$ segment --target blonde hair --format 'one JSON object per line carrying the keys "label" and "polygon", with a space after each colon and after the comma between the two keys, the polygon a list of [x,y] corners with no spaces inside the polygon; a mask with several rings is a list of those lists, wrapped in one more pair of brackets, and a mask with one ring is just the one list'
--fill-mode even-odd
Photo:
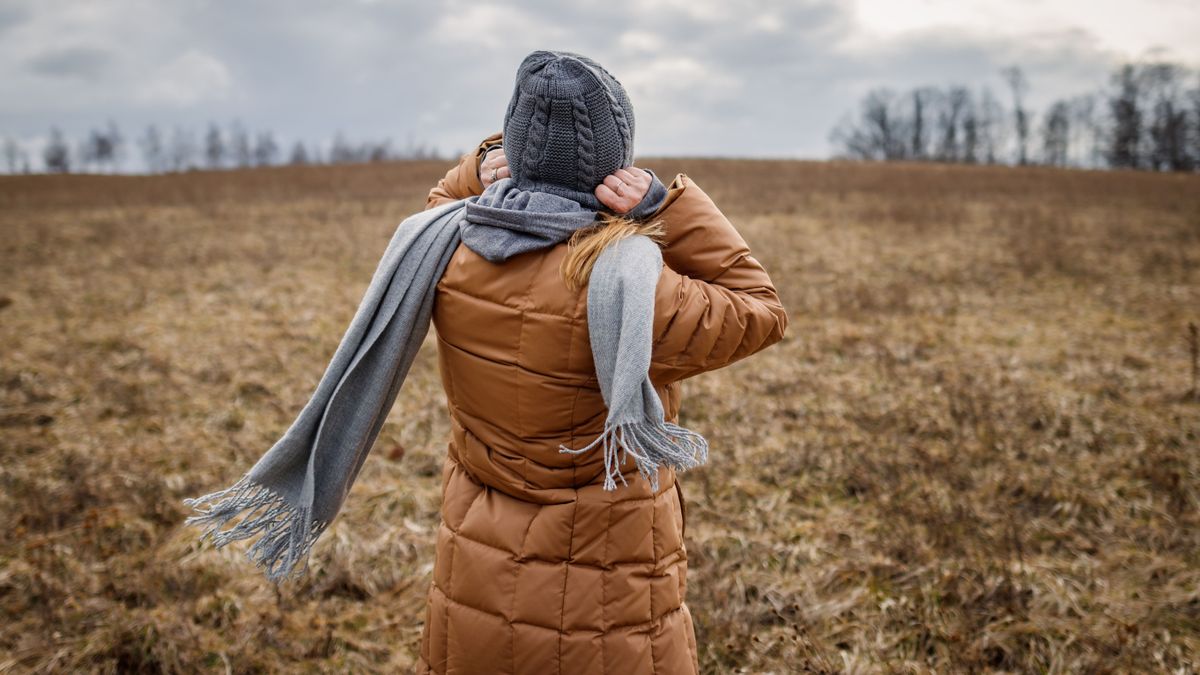
{"label": "blonde hair", "polygon": [[642,234],[661,244],[664,233],[663,221],[657,219],[642,223],[624,216],[600,211],[598,224],[576,231],[568,241],[568,251],[560,266],[560,275],[570,290],[580,289],[586,285],[597,258],[607,247],[627,237]]}

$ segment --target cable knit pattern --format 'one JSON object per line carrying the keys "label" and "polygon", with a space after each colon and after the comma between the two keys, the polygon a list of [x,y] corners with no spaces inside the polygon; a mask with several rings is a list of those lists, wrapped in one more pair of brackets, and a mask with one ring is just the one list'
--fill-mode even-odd
{"label": "cable knit pattern", "polygon": [[514,184],[522,190],[541,191],[572,199],[589,209],[600,210],[605,208],[593,192],[612,171],[633,164],[634,124],[633,106],[620,82],[594,60],[571,52],[542,50],[531,53],[519,65],[512,99],[507,108],[504,123],[504,144]]}
{"label": "cable knit pattern", "polygon": [[578,143],[577,152],[577,182],[582,185],[591,182],[596,173],[595,148],[591,123],[586,104],[582,97],[574,97],[572,101],[572,109]]}
{"label": "cable knit pattern", "polygon": [[632,130],[630,122],[631,113],[628,117],[625,110],[611,90],[606,87],[603,90],[606,97],[620,133],[623,144],[622,164],[632,164]]}
{"label": "cable knit pattern", "polygon": [[540,173],[539,168],[544,151],[539,145],[548,141],[547,135],[550,113],[550,100],[545,97],[537,97],[529,124],[529,131],[522,158],[522,173],[532,179],[537,179]]}

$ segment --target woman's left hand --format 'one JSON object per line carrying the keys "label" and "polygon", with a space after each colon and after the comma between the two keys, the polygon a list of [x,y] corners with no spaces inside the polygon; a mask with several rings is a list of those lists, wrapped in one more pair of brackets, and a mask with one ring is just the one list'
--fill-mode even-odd
{"label": "woman's left hand", "polygon": [[485,189],[494,182],[512,176],[503,148],[491,149],[485,156],[479,167],[479,176],[481,184]]}
{"label": "woman's left hand", "polygon": [[627,213],[640,203],[647,193],[651,185],[652,177],[648,172],[633,166],[626,168],[618,169],[604,179],[601,185],[596,187],[595,193],[600,202],[616,213],[621,214]]}

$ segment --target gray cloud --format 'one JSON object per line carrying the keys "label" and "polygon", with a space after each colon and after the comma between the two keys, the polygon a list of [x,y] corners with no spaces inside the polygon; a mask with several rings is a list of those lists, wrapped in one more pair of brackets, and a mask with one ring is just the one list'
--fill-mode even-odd
{"label": "gray cloud", "polygon": [[27,20],[30,14],[27,8],[17,5],[8,5],[6,6],[0,6],[0,35],[3,35],[11,29]]}
{"label": "gray cloud", "polygon": [[445,151],[463,150],[500,125],[518,62],[534,48],[569,49],[595,57],[627,85],[636,108],[639,153],[815,157],[828,154],[828,131],[871,87],[957,84],[1002,86],[998,70],[1013,63],[1024,66],[1031,82],[1034,107],[1102,85],[1113,64],[1128,56],[1111,52],[1075,25],[1015,37],[932,28],[888,38],[867,39],[857,21],[853,4],[839,1],[616,0],[600,4],[579,0],[537,0],[521,2],[362,0],[358,2],[150,3],[140,0],[111,0],[100,6],[87,0],[9,0],[0,14],[0,134],[31,139],[55,123],[74,136],[110,118],[126,127],[128,136],[149,123],[198,129],[212,119],[223,124],[237,118],[253,129],[272,129],[284,139],[328,140],[340,131],[352,139],[388,137],[431,142]]}
{"label": "gray cloud", "polygon": [[30,71],[39,75],[71,79],[94,80],[99,79],[106,71],[112,60],[111,54],[108,50],[92,47],[72,47],[45,52],[32,57],[26,62]]}

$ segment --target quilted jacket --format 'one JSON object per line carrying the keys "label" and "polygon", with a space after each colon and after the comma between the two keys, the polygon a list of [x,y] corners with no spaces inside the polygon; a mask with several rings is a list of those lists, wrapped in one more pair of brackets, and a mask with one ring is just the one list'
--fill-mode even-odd
{"label": "quilted jacket", "polygon": [[[479,673],[670,675],[698,672],[697,649],[691,614],[685,601],[687,558],[683,496],[673,470],[661,473],[659,491],[653,494],[630,460],[622,467],[629,485],[604,492],[602,453],[560,454],[559,444],[580,447],[602,432],[606,411],[594,370],[587,330],[586,289],[568,290],[558,273],[568,246],[561,244],[492,264],[460,244],[438,285],[433,318],[452,431],[443,471],[443,499],[432,583],[428,591],[418,672],[461,675]],[[670,421],[678,421],[682,379],[730,364],[781,340],[789,320],[769,277],[730,222],[690,178],[678,174],[658,215],[665,223],[664,266],[656,293],[651,375]],[[497,133],[464,156],[429,193],[427,208],[482,192],[477,170],[484,148],[501,140]]]}

